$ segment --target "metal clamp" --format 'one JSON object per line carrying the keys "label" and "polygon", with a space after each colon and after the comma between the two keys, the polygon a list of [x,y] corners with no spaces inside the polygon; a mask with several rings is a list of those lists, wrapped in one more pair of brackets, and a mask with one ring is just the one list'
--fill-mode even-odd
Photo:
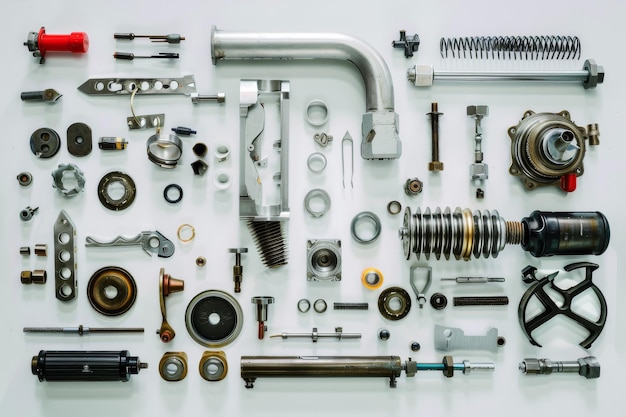
{"label": "metal clamp", "polygon": [[[428,290],[431,285],[432,281],[432,267],[414,265],[410,267],[410,283],[413,290],[416,295],[416,299],[420,308],[424,308],[423,307],[427,300],[425,294]],[[417,282],[419,278],[416,273],[417,270],[421,270],[426,272],[426,279],[424,284],[421,290],[417,287]]]}

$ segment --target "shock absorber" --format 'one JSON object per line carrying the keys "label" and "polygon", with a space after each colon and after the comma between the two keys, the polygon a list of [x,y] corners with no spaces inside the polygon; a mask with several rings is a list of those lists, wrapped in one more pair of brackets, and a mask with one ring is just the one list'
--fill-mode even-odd
{"label": "shock absorber", "polygon": [[507,244],[519,245],[536,257],[559,255],[600,255],[607,249],[610,238],[609,222],[601,212],[551,212],[535,211],[518,222],[508,221],[501,217],[497,211],[461,209],[457,207],[453,212],[448,206],[443,212],[438,206],[433,212],[427,207],[422,214],[419,208],[413,214],[408,206],[404,214],[403,224],[399,231],[399,237],[402,241],[404,253],[407,261],[414,252],[418,260],[422,253],[428,260],[432,252],[438,260],[442,253],[447,260],[451,254],[457,259],[471,260],[472,255],[476,258],[491,256],[495,258]]}
{"label": "shock absorber", "polygon": [[86,53],[89,47],[89,40],[88,35],[84,32],[73,32],[69,34],[46,34],[45,28],[41,27],[39,32],[29,32],[27,40],[24,44],[34,56],[40,58],[40,64],[44,64],[47,52],[61,52]]}
{"label": "shock absorber", "polygon": [[116,351],[51,351],[41,350],[38,355],[32,358],[31,367],[33,375],[37,375],[40,381],[128,381],[131,374],[138,374],[140,370],[148,367],[147,363],[141,362],[137,356],[131,356],[128,350]]}

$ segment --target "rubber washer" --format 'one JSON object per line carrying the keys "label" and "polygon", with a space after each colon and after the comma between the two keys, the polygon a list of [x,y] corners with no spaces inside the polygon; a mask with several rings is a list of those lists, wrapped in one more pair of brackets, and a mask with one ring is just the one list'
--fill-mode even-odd
{"label": "rubber washer", "polygon": [[[181,186],[177,184],[169,184],[164,188],[163,195],[164,198],[168,203],[173,204],[179,203],[182,200],[183,196],[183,190]],[[171,190],[174,189],[178,191],[178,197],[173,199],[169,197],[169,191]]]}
{"label": "rubber washer", "polygon": [[430,301],[430,303],[433,308],[437,310],[441,310],[444,309],[447,305],[447,299],[445,295],[441,293],[435,293],[431,296]]}

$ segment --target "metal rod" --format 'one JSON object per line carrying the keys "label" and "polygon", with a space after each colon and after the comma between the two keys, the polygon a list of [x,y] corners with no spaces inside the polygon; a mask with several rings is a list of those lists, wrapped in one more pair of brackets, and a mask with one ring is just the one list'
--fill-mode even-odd
{"label": "metal rod", "polygon": [[501,277],[458,277],[454,278],[441,278],[441,281],[453,281],[457,283],[486,283],[501,282],[505,282],[505,278]]}
{"label": "metal rod", "polygon": [[144,333],[144,328],[112,328],[108,327],[98,328],[92,328],[81,325],[77,327],[23,327],[23,333],[56,333],[85,335],[92,333]]}

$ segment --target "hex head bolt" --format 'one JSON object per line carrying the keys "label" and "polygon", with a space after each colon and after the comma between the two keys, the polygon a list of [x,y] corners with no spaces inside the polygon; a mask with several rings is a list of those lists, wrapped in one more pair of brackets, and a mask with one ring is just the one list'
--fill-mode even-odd
{"label": "hex head bolt", "polygon": [[431,105],[431,112],[427,113],[428,116],[430,116],[431,126],[432,159],[428,166],[429,171],[434,171],[436,172],[444,170],[444,163],[439,161],[439,118],[444,114],[439,112],[438,111],[438,103],[434,102]]}
{"label": "hex head bolt", "polygon": [[268,296],[256,296],[251,298],[251,302],[256,305],[256,319],[258,323],[258,339],[261,340],[264,338],[264,334],[267,329],[265,323],[268,318],[268,305],[274,303],[274,297]]}
{"label": "hex head bolt", "polygon": [[579,358],[577,361],[555,361],[545,358],[540,359],[534,358],[525,358],[519,365],[519,370],[525,374],[540,374],[563,373],[576,373],[588,379],[600,378],[600,365],[596,357],[592,356]]}
{"label": "hex head bolt", "polygon": [[235,264],[233,267],[233,280],[235,284],[234,288],[234,292],[237,293],[241,292],[241,285],[243,274],[243,268],[241,264],[241,253],[248,253],[248,248],[229,248],[229,253],[235,253]]}

